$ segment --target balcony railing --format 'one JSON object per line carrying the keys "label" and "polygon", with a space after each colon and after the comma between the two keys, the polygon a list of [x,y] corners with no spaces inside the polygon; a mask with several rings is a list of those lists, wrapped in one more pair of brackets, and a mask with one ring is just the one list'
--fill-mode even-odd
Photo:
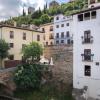
{"label": "balcony railing", "polygon": [[82,61],[86,61],[91,62],[93,61],[94,54],[90,54],[86,55],[87,54],[81,54],[82,58]]}
{"label": "balcony railing", "polygon": [[82,44],[89,44],[93,43],[93,36],[89,37],[91,38],[85,38],[84,36],[80,37],[82,38]]}

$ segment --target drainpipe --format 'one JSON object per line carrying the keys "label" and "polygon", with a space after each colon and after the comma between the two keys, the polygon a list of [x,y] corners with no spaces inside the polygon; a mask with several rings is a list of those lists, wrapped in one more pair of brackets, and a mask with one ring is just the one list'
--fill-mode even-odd
{"label": "drainpipe", "polygon": [[2,26],[1,28],[1,40],[2,38]]}

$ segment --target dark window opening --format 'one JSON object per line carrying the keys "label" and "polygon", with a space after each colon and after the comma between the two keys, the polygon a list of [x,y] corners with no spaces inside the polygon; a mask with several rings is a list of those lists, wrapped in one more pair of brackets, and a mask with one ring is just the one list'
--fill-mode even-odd
{"label": "dark window opening", "polygon": [[91,76],[91,66],[87,65],[85,65],[85,74],[84,72],[85,76]]}
{"label": "dark window opening", "polygon": [[37,35],[37,41],[40,41],[40,35]]}
{"label": "dark window opening", "polygon": [[46,46],[48,46],[48,42],[46,42]]}
{"label": "dark window opening", "polygon": [[69,23],[67,23],[66,26],[69,26]]}
{"label": "dark window opening", "polygon": [[14,44],[13,43],[9,43],[10,48],[13,48],[14,46]]}
{"label": "dark window opening", "polygon": [[23,33],[23,40],[26,40],[26,33]]}
{"label": "dark window opening", "polygon": [[64,24],[62,24],[61,27],[64,27]]}
{"label": "dark window opening", "polygon": [[59,33],[56,33],[56,38],[59,38]]}
{"label": "dark window opening", "polygon": [[10,60],[14,60],[14,55],[9,55],[8,59]]}
{"label": "dark window opening", "polygon": [[59,17],[56,17],[56,20],[59,20]]}
{"label": "dark window opening", "polygon": [[78,15],[78,21],[83,21],[83,14],[79,14],[81,15]]}
{"label": "dark window opening", "polygon": [[96,11],[92,11],[91,14],[91,18],[94,19],[96,18]]}
{"label": "dark window opening", "polygon": [[84,14],[84,20],[89,20],[90,18],[90,12],[88,12]]}
{"label": "dark window opening", "polygon": [[61,33],[61,38],[64,38],[64,32]]}
{"label": "dark window opening", "polygon": [[86,43],[90,43],[91,39],[91,34],[90,29],[89,31],[85,31],[84,34],[84,42]]}
{"label": "dark window opening", "polygon": [[56,44],[59,44],[59,40],[58,41],[57,39]]}
{"label": "dark window opening", "polygon": [[50,33],[49,39],[53,39],[53,35],[51,34]]}
{"label": "dark window opening", "polygon": [[52,42],[49,44],[53,45],[53,42]]}
{"label": "dark window opening", "polygon": [[64,40],[61,40],[62,45],[64,42]]}
{"label": "dark window opening", "polygon": [[71,43],[70,39],[68,39],[67,42],[69,45]]}
{"label": "dark window opening", "polygon": [[90,0],[90,4],[96,3],[95,2],[95,0]]}
{"label": "dark window opening", "polygon": [[45,32],[45,30],[46,29],[42,28],[42,32]]}
{"label": "dark window opening", "polygon": [[56,28],[59,28],[59,25],[56,25]]}
{"label": "dark window opening", "polygon": [[67,37],[71,36],[69,35],[69,31],[67,31],[66,36]]}
{"label": "dark window opening", "polygon": [[14,37],[14,32],[12,31],[10,31],[10,38],[13,39]]}
{"label": "dark window opening", "polygon": [[96,62],[96,65],[99,66],[99,62]]}
{"label": "dark window opening", "polygon": [[51,26],[50,29],[50,31],[53,31],[53,26]]}
{"label": "dark window opening", "polygon": [[84,60],[91,60],[91,49],[85,49],[84,52]]}

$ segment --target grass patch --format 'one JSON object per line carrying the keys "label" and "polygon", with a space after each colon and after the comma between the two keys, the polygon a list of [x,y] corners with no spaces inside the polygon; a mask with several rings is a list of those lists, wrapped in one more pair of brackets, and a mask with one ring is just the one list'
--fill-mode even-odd
{"label": "grass patch", "polygon": [[23,91],[17,90],[15,93],[15,97],[19,98],[23,100],[75,100],[73,99],[71,93],[72,95],[72,91],[71,87],[65,86],[62,87],[62,86],[58,88],[54,85],[51,85],[49,84],[44,86],[40,89],[39,90],[35,90]]}

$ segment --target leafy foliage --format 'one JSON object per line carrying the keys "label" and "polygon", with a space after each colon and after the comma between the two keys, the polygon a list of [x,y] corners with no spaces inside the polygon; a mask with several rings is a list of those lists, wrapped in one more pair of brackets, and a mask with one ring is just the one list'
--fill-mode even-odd
{"label": "leafy foliage", "polygon": [[[35,11],[32,15],[29,15],[25,16],[27,15],[12,18],[12,20],[16,21],[19,27],[20,26],[22,25],[20,24],[34,24],[38,26],[42,24],[43,24],[53,21],[49,19],[52,19],[52,15],[53,16],[57,14],[61,14],[61,13],[65,15],[69,15],[73,13],[81,10],[85,8],[87,8],[88,4],[88,0],[74,0],[76,1],[62,4],[59,6],[47,9],[47,5],[48,4],[44,5],[44,9],[41,11],[40,7],[39,10]],[[3,22],[0,23],[3,24],[8,24],[12,25],[13,22],[10,20]]]}
{"label": "leafy foliage", "polygon": [[2,65],[2,60],[8,56],[8,53],[9,47],[8,43],[5,42],[5,40],[0,39],[0,68]]}
{"label": "leafy foliage", "polygon": [[41,45],[36,42],[34,42],[30,43],[30,44],[25,46],[22,50],[22,52],[24,59],[28,60],[29,59],[33,62],[38,62],[40,59],[41,54],[42,56],[43,50],[43,49]]}
{"label": "leafy foliage", "polygon": [[40,86],[42,75],[42,71],[41,73],[42,67],[41,65],[33,64],[24,64],[19,66],[18,67],[18,68],[15,73],[14,80],[17,86],[17,88],[22,89],[33,89],[41,87]]}

